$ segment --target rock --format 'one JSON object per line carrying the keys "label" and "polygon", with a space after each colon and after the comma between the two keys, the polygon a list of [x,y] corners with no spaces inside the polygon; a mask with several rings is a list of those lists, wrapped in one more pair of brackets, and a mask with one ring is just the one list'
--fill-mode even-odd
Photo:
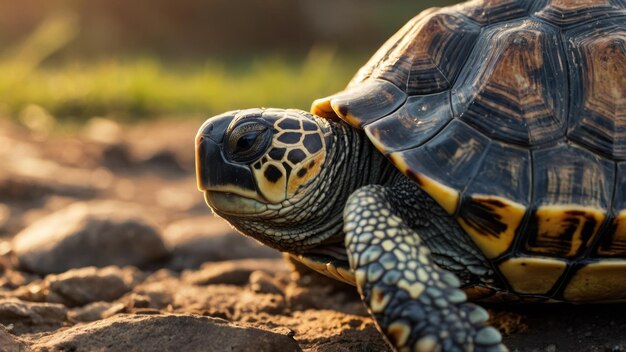
{"label": "rock", "polygon": [[69,166],[59,160],[61,155],[68,154],[68,149],[80,151],[86,148],[81,144],[71,143],[65,141],[63,147],[64,153],[50,156],[21,154],[16,152],[0,156],[0,163],[3,167],[0,177],[0,199],[21,201],[28,200],[41,200],[44,196],[53,195],[58,195],[84,199],[93,197],[110,185],[112,177],[103,177],[103,168],[93,164],[87,166],[84,161],[75,166]]}
{"label": "rock", "polygon": [[182,280],[189,283],[197,285],[224,284],[237,285],[242,286],[248,283],[251,273],[257,270],[261,270],[269,273],[286,272],[288,268],[284,261],[280,259],[241,259],[222,262],[210,263],[206,263],[197,271],[184,271],[182,275]]}
{"label": "rock", "polygon": [[89,322],[98,320],[112,316],[125,310],[125,305],[121,303],[101,302],[94,302],[82,307],[74,308],[68,312],[68,317],[71,321],[78,322]]}
{"label": "rock", "polygon": [[123,268],[112,266],[101,268],[89,267],[70,270],[64,273],[56,275],[50,275],[45,278],[44,283],[48,291],[48,296],[47,301],[61,303],[67,306],[81,306],[90,303],[100,301],[110,302],[115,300],[131,290],[139,281],[140,274],[137,269],[131,267]]}
{"label": "rock", "polygon": [[132,204],[114,201],[78,202],[37,221],[15,236],[13,243],[13,249],[21,268],[42,274],[63,272],[70,269],[88,266],[103,267],[109,265],[125,266],[129,265],[142,266],[166,255],[166,250],[158,229],[137,207]]}
{"label": "rock", "polygon": [[248,351],[252,352],[271,351],[300,351],[301,349],[293,338],[252,327],[236,325],[222,319],[187,315],[117,315],[107,319],[74,327],[39,339],[32,347],[36,351],[71,351],[104,350],[110,352],[125,351]]}
{"label": "rock", "polygon": [[[291,309],[295,310],[318,309],[328,309],[340,311],[348,314],[363,315],[368,315],[355,287],[323,275],[306,266],[288,255],[285,255],[285,261],[290,269],[291,273],[291,279],[287,284],[284,290],[287,301]],[[324,300],[319,298],[324,296]]]}
{"label": "rock", "polygon": [[[0,277],[0,288],[5,288],[12,289],[16,288],[21,287],[30,283],[37,280],[37,279],[34,275],[30,275],[26,273],[14,270],[7,268]],[[2,261],[0,257],[0,265]]]}
{"label": "rock", "polygon": [[181,175],[186,171],[179,161],[175,152],[171,150],[167,149],[162,149],[157,151],[150,155],[144,156],[143,163],[144,161],[145,166],[159,170],[161,172],[170,176]]}
{"label": "rock", "polygon": [[0,351],[5,352],[25,352],[28,350],[25,344],[20,341],[14,336],[0,323]]}
{"label": "rock", "polygon": [[163,309],[172,304],[174,299],[173,297],[181,287],[176,279],[164,280],[166,281],[148,283],[144,283],[136,287],[131,294],[124,296],[121,301],[125,303],[128,308],[132,311],[137,308],[142,308]]}
{"label": "rock", "polygon": [[236,233],[226,222],[218,218],[210,216],[204,216],[178,221],[168,226],[164,231],[164,238],[169,249],[172,254],[171,266],[175,269],[197,268],[203,263],[209,261],[219,261],[248,258],[280,258],[280,253],[258,243],[254,240]]}
{"label": "rock", "polygon": [[117,143],[108,145],[103,148],[101,157],[102,159],[102,164],[109,168],[113,170],[118,170],[133,167],[134,161],[130,151],[128,145],[124,143]]}
{"label": "rock", "polygon": [[0,324],[7,326],[13,324],[12,331],[17,334],[35,332],[54,330],[62,326],[67,314],[67,310],[62,304],[25,302],[15,298],[8,298],[4,299],[0,299]]}
{"label": "rock", "polygon": [[258,270],[250,273],[249,280],[250,288],[253,292],[258,293],[262,293],[277,294],[284,295],[284,289],[283,285],[268,274],[263,271]]}

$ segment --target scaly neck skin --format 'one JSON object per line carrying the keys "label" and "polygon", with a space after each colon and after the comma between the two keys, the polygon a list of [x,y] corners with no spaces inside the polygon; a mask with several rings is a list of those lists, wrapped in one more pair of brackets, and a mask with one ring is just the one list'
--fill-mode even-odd
{"label": "scaly neck skin", "polygon": [[289,201],[293,204],[282,207],[279,211],[269,213],[262,218],[251,218],[227,219],[243,232],[276,249],[292,253],[303,253],[323,243],[343,242],[343,208],[349,196],[359,187],[369,184],[390,184],[402,176],[392,164],[380,153],[375,149],[363,132],[355,129],[343,123],[320,119],[319,123],[328,127],[332,132],[332,142],[327,147],[327,157],[322,171],[314,184],[301,195]]}
{"label": "scaly neck skin", "polygon": [[[326,229],[310,237],[311,243],[316,245],[323,242],[329,242],[343,241],[343,209],[348,198],[356,189],[369,184],[388,184],[394,181],[398,176],[402,177],[398,171],[381,153],[376,150],[362,131],[353,128],[342,122],[329,121],[334,138],[325,167],[325,172],[321,174],[322,184],[320,192],[316,192],[313,205],[307,210],[317,215],[318,225],[312,229]],[[332,224],[332,226],[323,226],[326,224]]]}

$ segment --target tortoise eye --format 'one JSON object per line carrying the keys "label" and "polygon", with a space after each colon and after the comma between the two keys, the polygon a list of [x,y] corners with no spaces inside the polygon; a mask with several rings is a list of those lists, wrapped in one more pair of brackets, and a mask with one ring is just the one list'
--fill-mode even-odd
{"label": "tortoise eye", "polygon": [[259,131],[251,131],[239,137],[236,144],[236,149],[235,147],[234,153],[238,153],[245,152],[250,149],[254,146],[257,139],[261,134],[263,132]]}
{"label": "tortoise eye", "polygon": [[260,124],[254,123],[252,124],[246,124],[236,127],[231,133],[228,142],[227,153],[233,161],[241,162],[245,163],[253,161],[261,157],[266,150],[269,144],[270,139],[270,131],[267,126]]}

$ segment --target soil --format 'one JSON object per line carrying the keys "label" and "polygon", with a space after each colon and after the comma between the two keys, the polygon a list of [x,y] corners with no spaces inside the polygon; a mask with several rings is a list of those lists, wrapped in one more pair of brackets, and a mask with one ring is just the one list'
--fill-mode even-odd
{"label": "soil", "polygon": [[[0,125],[0,351],[382,351],[389,350],[357,296],[355,289],[298,267],[280,254],[236,233],[221,220],[213,217],[195,186],[193,142],[199,122],[163,121],[124,126],[102,119],[94,119],[83,129],[69,135],[46,136],[5,122]],[[587,305],[544,304],[488,305],[493,324],[503,332],[504,340],[511,351],[626,351],[626,304]]]}

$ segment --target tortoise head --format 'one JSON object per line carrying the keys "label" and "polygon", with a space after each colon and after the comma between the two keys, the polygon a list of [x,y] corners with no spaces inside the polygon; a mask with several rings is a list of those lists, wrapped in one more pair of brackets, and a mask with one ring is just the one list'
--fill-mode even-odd
{"label": "tortoise head", "polygon": [[[288,243],[301,242],[293,238],[294,234],[279,229],[297,225],[298,221],[307,220],[301,214],[307,211],[302,204],[317,192],[332,139],[332,132],[328,122],[306,112],[297,110],[261,109],[231,111],[208,119],[201,127],[196,137],[196,167],[198,187],[205,195],[205,200],[215,213],[224,218],[241,231],[279,250],[294,251]],[[292,210],[301,207],[299,219],[289,217]]]}

